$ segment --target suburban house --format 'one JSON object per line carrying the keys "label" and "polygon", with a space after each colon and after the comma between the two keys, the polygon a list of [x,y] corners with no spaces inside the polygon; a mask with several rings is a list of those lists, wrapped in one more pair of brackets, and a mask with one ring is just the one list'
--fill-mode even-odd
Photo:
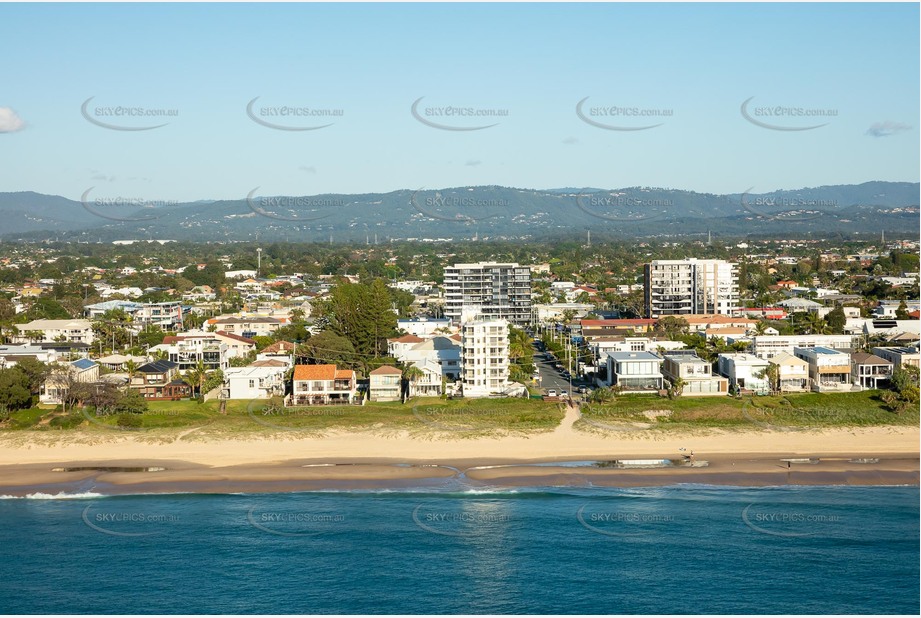
{"label": "suburban house", "polygon": [[415,380],[409,380],[409,397],[426,396],[441,396],[443,387],[443,378],[442,367],[436,362],[429,359],[415,362],[411,365],[421,370],[423,375]]}
{"label": "suburban house", "polygon": [[447,337],[441,336],[436,336],[413,345],[408,348],[403,348],[401,352],[393,355],[402,362],[409,364],[429,360],[433,361],[441,367],[443,375],[448,379],[452,381],[459,379],[461,371],[461,363],[462,359],[461,344]]}
{"label": "suburban house", "polygon": [[290,367],[294,362],[295,344],[287,341],[279,341],[268,346],[256,355],[257,361],[272,360],[279,361]]}
{"label": "suburban house", "polygon": [[214,326],[217,330],[251,339],[256,336],[268,336],[285,324],[286,320],[280,318],[257,316],[246,317],[234,316],[222,316],[207,319],[205,323],[206,328]]}
{"label": "suburban house", "polygon": [[272,397],[284,395],[286,366],[251,366],[244,367],[232,367],[223,371],[224,381],[220,395],[222,399],[268,399]]}
{"label": "suburban house", "polygon": [[733,389],[752,391],[759,394],[767,394],[771,389],[770,380],[766,374],[771,362],[747,353],[727,353],[718,355],[717,368],[719,374],[728,378],[730,385]]}
{"label": "suburban house", "polygon": [[851,355],[851,376],[853,384],[869,389],[877,389],[886,386],[891,378],[893,370],[893,363],[876,355],[863,352],[856,352]]}
{"label": "suburban house", "polygon": [[91,321],[84,319],[72,319],[60,320],[40,319],[22,324],[17,324],[18,335],[11,338],[17,343],[50,342],[56,341],[79,342],[87,344],[93,344],[95,338]]}
{"label": "suburban house", "polygon": [[823,347],[848,352],[858,349],[862,337],[853,335],[758,335],[752,337],[749,351],[760,358],[769,359],[781,352],[794,354],[794,348],[804,348]]}
{"label": "suburban house", "polygon": [[893,363],[894,370],[904,366],[910,366],[919,367],[921,364],[921,354],[918,347],[874,347],[873,354],[877,356]]}
{"label": "suburban house", "polygon": [[767,362],[777,367],[777,389],[781,392],[802,392],[810,390],[810,384],[809,363],[804,360],[786,352],[780,352],[771,357]]}
{"label": "suburban house", "polygon": [[176,363],[179,371],[185,371],[196,368],[199,362],[203,364],[206,370],[226,369],[230,365],[226,346],[216,340],[205,338],[184,338],[166,337],[163,343],[150,348],[151,352],[164,351],[171,362]]}
{"label": "suburban house", "polygon": [[729,381],[724,377],[712,374],[712,368],[711,364],[697,355],[694,351],[688,350],[686,351],[675,351],[665,354],[662,369],[663,376],[673,384],[679,379],[684,382],[681,392],[681,396],[718,396],[728,394]]}
{"label": "suburban house", "polygon": [[179,376],[178,363],[166,360],[157,360],[139,366],[130,378],[129,387],[138,391],[145,399],[162,400],[176,400],[189,397],[191,393],[191,386],[182,381]]}
{"label": "suburban house", "polygon": [[115,372],[125,371],[127,362],[132,362],[138,365],[145,363],[148,359],[141,356],[137,356],[118,354],[113,354],[95,359],[102,367]]}
{"label": "suburban house", "polygon": [[619,387],[626,393],[655,393],[662,389],[664,380],[661,370],[663,358],[651,352],[609,352],[607,356],[607,385]]}
{"label": "suburban house", "polygon": [[759,321],[744,317],[732,317],[727,315],[715,314],[705,314],[703,315],[681,315],[680,317],[688,322],[689,332],[707,333],[724,329],[740,329],[744,333],[753,329]]}
{"label": "suburban house", "polygon": [[370,382],[369,386],[370,394],[370,400],[376,402],[397,401],[401,400],[402,388],[402,371],[396,367],[385,365],[374,370],[369,373]]}
{"label": "suburban house", "polygon": [[403,330],[408,334],[421,337],[433,335],[438,331],[446,331],[451,329],[451,320],[447,318],[416,317],[416,318],[397,319],[397,328]]}
{"label": "suburban house", "polygon": [[64,397],[72,384],[76,382],[83,383],[93,383],[99,381],[99,365],[94,361],[87,359],[79,359],[61,367],[53,368],[40,388],[39,401],[43,404],[57,405],[62,403]]}
{"label": "suburban house", "polygon": [[596,320],[584,319],[580,321],[582,336],[588,339],[595,337],[611,336],[616,335],[632,335],[633,333],[653,331],[657,320],[655,319],[618,319]]}
{"label": "suburban house", "polygon": [[355,399],[357,388],[355,372],[349,369],[338,369],[336,365],[329,364],[319,365],[295,365],[294,370],[292,388],[292,393],[286,400],[286,406],[297,406],[325,404],[351,404]]}
{"label": "suburban house", "polygon": [[405,353],[415,345],[422,343],[427,340],[413,334],[409,334],[398,337],[388,339],[388,355],[400,360],[404,358]]}
{"label": "suburban house", "polygon": [[59,359],[59,353],[54,349],[47,349],[43,347],[35,345],[0,345],[0,369],[15,366],[17,360],[24,358],[32,358],[39,361],[47,363],[54,362]]}
{"label": "suburban house", "polygon": [[794,348],[794,355],[809,363],[809,374],[813,391],[821,392],[832,391],[851,390],[851,359],[850,354],[829,348],[819,346],[812,348]]}
{"label": "suburban house", "polygon": [[169,360],[179,363],[181,372],[195,367],[199,361],[203,362],[207,370],[222,369],[229,367],[230,358],[244,358],[250,351],[255,349],[255,342],[250,339],[221,331],[215,332],[189,332],[164,337],[162,343],[149,349],[153,351],[161,350],[167,352]]}

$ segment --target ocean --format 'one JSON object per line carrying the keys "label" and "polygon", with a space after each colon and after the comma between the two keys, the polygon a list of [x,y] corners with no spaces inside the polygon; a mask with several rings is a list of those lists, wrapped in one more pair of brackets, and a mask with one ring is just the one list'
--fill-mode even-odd
{"label": "ocean", "polygon": [[917,614],[919,610],[919,487],[741,487],[679,485],[651,488],[404,489],[388,491],[329,491],[280,494],[179,494],[106,497],[91,493],[54,497],[41,494],[0,500],[0,607],[4,613],[309,613],[377,614],[382,613],[542,613],[573,614],[720,613]]}

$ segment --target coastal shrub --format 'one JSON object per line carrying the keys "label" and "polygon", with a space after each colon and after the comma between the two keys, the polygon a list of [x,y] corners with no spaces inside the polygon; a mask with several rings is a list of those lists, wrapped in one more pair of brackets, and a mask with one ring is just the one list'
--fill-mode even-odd
{"label": "coastal shrub", "polygon": [[75,428],[83,423],[84,419],[80,413],[73,413],[62,416],[58,416],[50,420],[49,425],[54,428],[63,430]]}
{"label": "coastal shrub", "polygon": [[118,426],[123,427],[137,428],[143,426],[143,420],[141,415],[130,413],[123,413],[118,415],[116,423]]}

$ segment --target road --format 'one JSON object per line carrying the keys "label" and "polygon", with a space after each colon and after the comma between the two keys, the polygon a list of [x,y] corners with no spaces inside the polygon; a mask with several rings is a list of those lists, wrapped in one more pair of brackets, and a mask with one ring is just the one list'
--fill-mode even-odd
{"label": "road", "polygon": [[569,380],[565,379],[552,365],[557,361],[547,361],[544,357],[544,352],[539,352],[535,343],[533,361],[541,376],[541,388],[544,394],[550,389],[554,389],[559,393],[563,390],[568,390],[572,396],[574,391],[578,391],[579,387],[587,384],[574,378],[571,387]]}

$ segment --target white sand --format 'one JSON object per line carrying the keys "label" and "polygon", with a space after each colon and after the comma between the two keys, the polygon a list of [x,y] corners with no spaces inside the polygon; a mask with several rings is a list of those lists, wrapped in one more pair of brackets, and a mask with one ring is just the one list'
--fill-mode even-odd
{"label": "white sand", "polygon": [[35,432],[33,440],[25,431],[0,436],[0,465],[58,462],[136,460],[181,460],[214,466],[280,462],[295,459],[387,459],[403,461],[492,460],[525,460],[613,458],[626,455],[678,457],[680,448],[693,450],[696,458],[703,459],[710,455],[776,454],[810,456],[829,455],[851,456],[889,454],[918,454],[921,435],[918,427],[887,427],[832,429],[817,431],[712,431],[696,435],[657,431],[601,435],[572,430],[575,413],[571,412],[555,431],[528,437],[464,438],[462,434],[441,434],[444,438],[434,439],[402,432],[389,434],[332,432],[322,437],[303,437],[295,432],[272,439],[259,438],[204,441],[189,432],[172,443],[156,444],[144,439],[144,434],[112,435],[96,444],[81,443],[77,440],[48,441],[48,432]]}

